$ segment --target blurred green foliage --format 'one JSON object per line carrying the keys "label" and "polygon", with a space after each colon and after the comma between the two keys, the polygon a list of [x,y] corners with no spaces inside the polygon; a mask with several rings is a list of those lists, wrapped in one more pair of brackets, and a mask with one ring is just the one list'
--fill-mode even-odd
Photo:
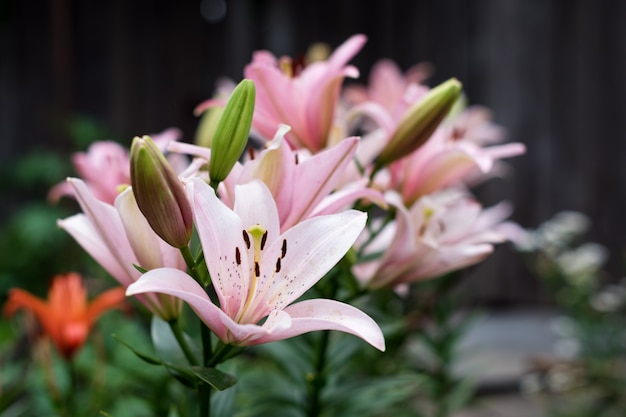
{"label": "blurred green foliage", "polygon": [[534,230],[527,231],[524,239],[519,243],[519,249],[525,252],[530,269],[540,278],[559,311],[564,315],[552,324],[559,339],[557,343],[557,356],[528,374],[523,382],[526,391],[544,402],[547,415],[553,417],[622,417],[626,408],[626,280],[617,280],[605,271],[604,267],[609,255],[608,249],[596,243],[586,241],[586,233],[591,229],[591,220],[579,212],[560,212]]}
{"label": "blurred green foliage", "polygon": [[[71,199],[63,199],[57,204],[51,204],[46,200],[49,189],[74,173],[69,154],[63,154],[55,150],[41,148],[33,150],[0,166],[0,197],[3,204],[0,210],[0,292],[0,304],[4,304],[7,289],[18,286],[38,295],[44,295],[50,280],[56,274],[73,270],[98,276],[104,275],[102,271],[85,253],[66,232],[57,227],[57,219],[68,217],[78,211],[78,205]],[[61,123],[63,131],[74,150],[83,150],[93,142],[108,137],[109,132],[94,119],[83,116],[74,116]]]}

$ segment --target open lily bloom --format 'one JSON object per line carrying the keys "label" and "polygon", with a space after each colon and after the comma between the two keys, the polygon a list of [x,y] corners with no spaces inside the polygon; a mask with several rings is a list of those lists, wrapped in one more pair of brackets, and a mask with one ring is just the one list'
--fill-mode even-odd
{"label": "open lily bloom", "polygon": [[[315,155],[311,155],[304,150],[292,150],[283,137],[289,130],[289,126],[281,125],[271,143],[254,158],[246,160],[243,164],[237,164],[219,188],[220,198],[228,207],[234,207],[235,193],[236,186],[250,182],[255,179],[263,181],[274,197],[278,210],[281,231],[287,230],[302,220],[324,214],[331,214],[352,206],[357,199],[365,198],[382,204],[382,195],[379,191],[369,188],[365,179],[339,186],[347,167],[351,164],[358,145],[358,138],[354,137],[347,138]],[[180,143],[170,145],[169,151],[187,153],[206,160],[210,159],[210,150],[192,145]]]}
{"label": "open lily bloom", "polygon": [[67,359],[71,358],[74,354],[85,342],[91,328],[100,315],[110,309],[118,307],[125,298],[125,290],[121,288],[114,288],[104,292],[89,303],[87,299],[87,293],[82,281],[82,277],[76,273],[55,276],[49,291],[47,300],[41,299],[23,290],[15,288],[9,290],[7,302],[4,307],[5,314],[10,315],[21,309],[31,311],[40,323],[44,331],[52,340],[61,355]]}
{"label": "open lily bloom", "polygon": [[[147,269],[166,267],[185,269],[186,265],[178,249],[173,248],[156,235],[138,208],[131,188],[127,188],[115,199],[115,206],[99,201],[81,179],[71,178],[67,181],[72,187],[83,212],[58,221],[59,226],[64,229],[110,274],[123,286],[127,287],[141,275],[134,265]],[[178,317],[181,309],[180,299],[159,294],[144,294],[137,298],[156,315],[166,320]]]}
{"label": "open lily bloom", "polygon": [[505,202],[484,211],[480,204],[460,190],[447,189],[431,195],[423,197],[408,209],[404,206],[400,196],[396,193],[390,192],[386,194],[387,201],[396,207],[396,220],[388,225],[367,247],[362,250],[363,255],[378,253],[383,254],[374,260],[356,265],[353,270],[356,276],[370,288],[393,287],[402,284],[435,277],[478,263],[493,252],[493,244],[507,241],[508,223],[502,221],[510,214],[511,208]]}
{"label": "open lily bloom", "polygon": [[352,306],[329,299],[311,299],[293,303],[329,271],[348,251],[365,225],[367,214],[353,210],[308,219],[281,234],[276,205],[268,188],[258,180],[236,187],[234,210],[228,207],[217,198],[213,190],[201,179],[195,178],[186,185],[194,211],[194,219],[205,256],[206,262],[219,303],[219,307],[212,302],[204,290],[191,276],[180,270],[164,268],[149,271],[127,289],[127,295],[158,292],[178,297],[187,302],[203,322],[225,343],[245,346],[280,340],[317,330],[340,330],[360,337],[380,350],[384,350],[384,340],[380,328],[369,316]]}
{"label": "open lily bloom", "polygon": [[285,137],[293,148],[307,148],[314,154],[325,148],[334,120],[336,107],[342,83],[345,77],[357,77],[359,73],[355,67],[346,65],[349,60],[360,50],[366,41],[365,35],[354,35],[334,51],[328,60],[314,62],[298,73],[294,73],[292,66],[284,65],[285,59],[280,60],[267,51],[258,51],[254,54],[252,62],[245,67],[245,77],[254,81],[256,88],[256,100],[253,124],[253,131],[267,140],[273,137],[276,128],[280,123],[290,125],[293,130]]}
{"label": "open lily bloom", "polygon": [[[113,141],[96,141],[89,146],[87,152],[77,152],[72,155],[72,161],[75,170],[79,177],[85,182],[97,199],[107,203],[113,204],[120,191],[120,187],[130,184],[130,167],[129,150],[118,143]],[[166,149],[170,142],[178,140],[183,133],[179,130],[172,127],[160,133],[152,136],[153,139],[162,150]],[[64,196],[74,197],[73,187],[64,180],[49,191],[48,198],[51,202],[55,202]]]}

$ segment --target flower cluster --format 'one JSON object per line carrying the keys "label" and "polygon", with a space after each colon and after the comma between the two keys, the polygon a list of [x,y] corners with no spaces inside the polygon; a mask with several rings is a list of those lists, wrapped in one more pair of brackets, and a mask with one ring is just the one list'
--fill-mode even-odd
{"label": "flower cluster", "polygon": [[[525,152],[522,144],[502,144],[503,130],[493,124],[490,113],[484,108],[464,107],[461,82],[453,78],[433,88],[427,87],[428,67],[419,66],[404,74],[388,59],[374,66],[368,86],[344,85],[345,78],[358,78],[359,70],[348,63],[368,40],[356,34],[324,59],[311,61],[277,57],[267,51],[256,52],[244,71],[245,79],[234,87],[221,88],[219,95],[198,106],[203,122],[194,144],[182,142],[172,130],[158,138],[136,137],[129,152],[112,143],[99,143],[74,159],[81,178],[71,178],[51,192],[52,200],[67,194],[75,196],[83,212],[58,222],[90,255],[156,317],[175,325],[185,301],[224,349],[201,359],[185,344],[185,336],[178,339],[190,364],[214,367],[229,356],[227,349],[271,342],[319,330],[337,330],[355,335],[380,350],[385,350],[385,340],[379,325],[366,313],[350,303],[356,296],[436,277],[477,263],[493,252],[493,245],[508,239],[506,218],[511,211],[507,203],[485,210],[470,192],[471,185],[500,174],[501,159]],[[314,290],[323,277],[339,281],[338,274],[350,275],[357,286],[339,298],[339,290],[318,298]]]}

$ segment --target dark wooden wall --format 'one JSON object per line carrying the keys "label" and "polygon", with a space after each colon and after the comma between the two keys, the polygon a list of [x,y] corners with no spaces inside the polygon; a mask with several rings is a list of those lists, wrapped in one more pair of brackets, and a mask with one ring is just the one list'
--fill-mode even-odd
{"label": "dark wooden wall", "polygon": [[[191,139],[197,122],[191,112],[195,105],[212,94],[216,79],[222,75],[238,80],[254,49],[267,48],[278,54],[298,55],[313,41],[325,41],[334,47],[356,32],[368,34],[369,42],[353,62],[366,78],[370,66],[377,58],[390,57],[404,67],[427,60],[436,66],[433,84],[454,76],[462,80],[471,102],[492,107],[498,122],[507,128],[510,140],[526,143],[529,154],[511,161],[513,176],[506,181],[496,181],[478,190],[486,204],[509,198],[517,207],[513,218],[525,226],[535,226],[563,208],[582,211],[595,219],[591,238],[612,248],[611,273],[621,277],[626,223],[622,217],[626,209],[626,2],[618,0],[428,0],[404,1],[334,0],[312,1],[265,0],[227,0],[226,16],[215,23],[202,16],[201,9],[219,5],[219,0],[190,1],[140,0],[89,1],[85,0],[0,0],[0,163],[39,147],[69,151],[70,144],[58,121],[72,114],[90,115],[121,137],[150,133],[177,125]],[[536,282],[528,275],[518,257],[504,247],[478,271],[470,289],[478,299],[493,302],[535,302],[541,298]]]}

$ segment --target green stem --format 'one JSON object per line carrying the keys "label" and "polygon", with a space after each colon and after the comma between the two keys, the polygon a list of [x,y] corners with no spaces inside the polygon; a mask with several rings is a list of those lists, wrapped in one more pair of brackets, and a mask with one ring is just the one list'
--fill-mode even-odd
{"label": "green stem", "polygon": [[191,350],[185,338],[185,336],[181,328],[177,319],[173,319],[168,322],[172,331],[188,362],[193,366],[197,366],[198,362],[195,356]]}
{"label": "green stem", "polygon": [[202,321],[201,324],[201,335],[203,350],[203,365],[206,366],[209,364],[213,356],[211,337],[210,331]]}
{"label": "green stem", "polygon": [[314,365],[314,373],[309,380],[309,396],[307,417],[316,417],[320,415],[322,410],[321,399],[321,394],[326,382],[326,376],[325,372],[327,353],[329,343],[330,331],[323,331],[317,348]]}
{"label": "green stem", "polygon": [[218,341],[218,344],[214,352],[212,357],[208,363],[207,362],[207,366],[214,367],[239,353],[242,350],[233,350],[235,346]]}
{"label": "green stem", "polygon": [[192,276],[196,277],[195,271],[196,269],[196,263],[194,259],[190,249],[187,245],[179,249],[182,255],[187,267],[192,274]]}
{"label": "green stem", "polygon": [[220,182],[215,182],[214,180],[210,180],[210,181],[209,185],[213,188],[216,194],[217,194],[218,188]]}
{"label": "green stem", "polygon": [[[201,381],[198,382],[199,417],[209,417],[211,414],[211,407],[210,403],[211,395],[211,386]],[[208,366],[214,356],[213,354],[211,336],[210,330],[201,321],[201,336],[203,351],[203,366]]]}
{"label": "green stem", "polygon": [[199,382],[198,385],[199,410],[199,417],[210,417],[211,413],[211,408],[210,404],[211,396],[211,387],[207,384],[203,382]]}
{"label": "green stem", "polygon": [[74,395],[77,391],[78,385],[78,375],[75,363],[73,358],[69,358],[66,362],[69,379],[69,386],[67,391],[64,396],[64,410],[67,416],[70,417],[76,415],[76,407]]}

